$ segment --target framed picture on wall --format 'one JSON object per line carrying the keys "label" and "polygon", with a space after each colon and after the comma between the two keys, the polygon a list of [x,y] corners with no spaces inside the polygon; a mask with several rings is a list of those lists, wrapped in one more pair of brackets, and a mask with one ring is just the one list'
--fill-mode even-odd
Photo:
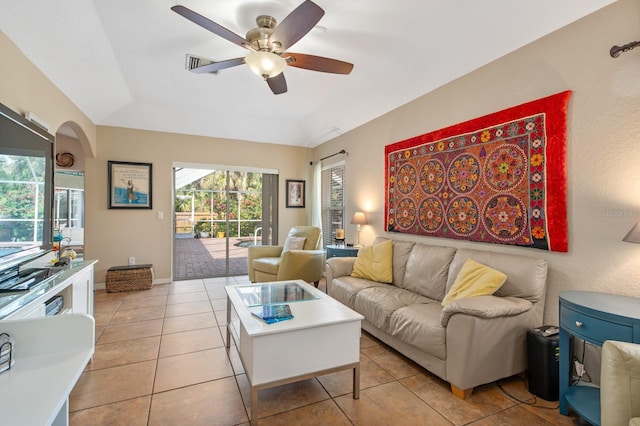
{"label": "framed picture on wall", "polygon": [[305,180],[286,180],[286,189],[287,193],[286,198],[286,208],[305,208]]}
{"label": "framed picture on wall", "polygon": [[108,209],[152,209],[152,163],[146,163],[122,162],[114,161],[108,161]]}

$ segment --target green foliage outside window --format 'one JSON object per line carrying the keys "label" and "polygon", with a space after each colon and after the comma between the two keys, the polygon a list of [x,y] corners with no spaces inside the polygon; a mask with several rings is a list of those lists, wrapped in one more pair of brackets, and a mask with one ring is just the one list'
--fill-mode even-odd
{"label": "green foliage outside window", "polygon": [[37,241],[42,239],[42,235],[34,235],[34,226],[36,222],[44,220],[44,185],[43,178],[45,174],[45,157],[19,157],[8,155],[0,155],[0,241],[6,242],[11,241]]}
{"label": "green foliage outside window", "polygon": [[[191,218],[192,207],[194,218],[193,232],[197,235],[199,231],[211,232],[215,238],[218,232],[223,232],[230,237],[253,237],[255,229],[261,226],[262,210],[262,177],[261,173],[243,172],[229,172],[229,192],[222,190],[227,185],[226,171],[215,171],[181,188],[176,193],[174,209],[176,213],[176,232],[190,232],[190,227],[186,220],[177,218]],[[226,228],[227,217],[229,221],[229,229]]]}

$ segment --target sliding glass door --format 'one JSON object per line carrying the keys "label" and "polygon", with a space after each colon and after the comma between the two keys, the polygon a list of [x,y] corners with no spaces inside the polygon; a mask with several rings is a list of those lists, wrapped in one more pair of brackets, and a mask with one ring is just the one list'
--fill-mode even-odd
{"label": "sliding glass door", "polygon": [[273,203],[273,181],[275,180],[276,196],[277,198],[277,174],[266,173],[262,170],[233,170],[219,166],[197,167],[191,166],[174,167],[174,280],[243,275],[247,275],[247,248],[253,245],[269,244],[273,243],[273,223],[277,223],[277,210],[272,207],[277,205],[277,200]]}

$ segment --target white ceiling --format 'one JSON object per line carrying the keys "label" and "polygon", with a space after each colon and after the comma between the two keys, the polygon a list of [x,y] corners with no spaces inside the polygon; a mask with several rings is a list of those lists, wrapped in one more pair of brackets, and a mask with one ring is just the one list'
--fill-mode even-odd
{"label": "white ceiling", "polygon": [[264,82],[243,65],[212,74],[198,75],[185,70],[185,53],[216,60],[244,57],[247,51],[201,28],[170,10],[173,5],[182,4],[244,37],[259,14],[270,14],[280,21],[303,0],[183,0],[179,3],[168,0],[3,0],[0,4],[0,30],[10,37],[32,62],[96,124],[312,147],[346,132],[609,4],[615,0],[396,0],[392,2],[380,0],[313,0],[327,12],[315,28],[289,50],[348,61],[356,65],[350,75],[334,75],[294,68],[285,69],[289,92],[274,96]]}

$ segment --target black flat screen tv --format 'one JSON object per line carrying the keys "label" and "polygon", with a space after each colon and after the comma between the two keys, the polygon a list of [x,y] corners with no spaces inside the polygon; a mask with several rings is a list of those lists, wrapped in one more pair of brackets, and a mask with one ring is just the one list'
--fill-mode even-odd
{"label": "black flat screen tv", "polygon": [[52,236],[53,230],[52,226],[54,179],[54,136],[0,103],[0,271],[26,262],[52,250],[53,246]]}

